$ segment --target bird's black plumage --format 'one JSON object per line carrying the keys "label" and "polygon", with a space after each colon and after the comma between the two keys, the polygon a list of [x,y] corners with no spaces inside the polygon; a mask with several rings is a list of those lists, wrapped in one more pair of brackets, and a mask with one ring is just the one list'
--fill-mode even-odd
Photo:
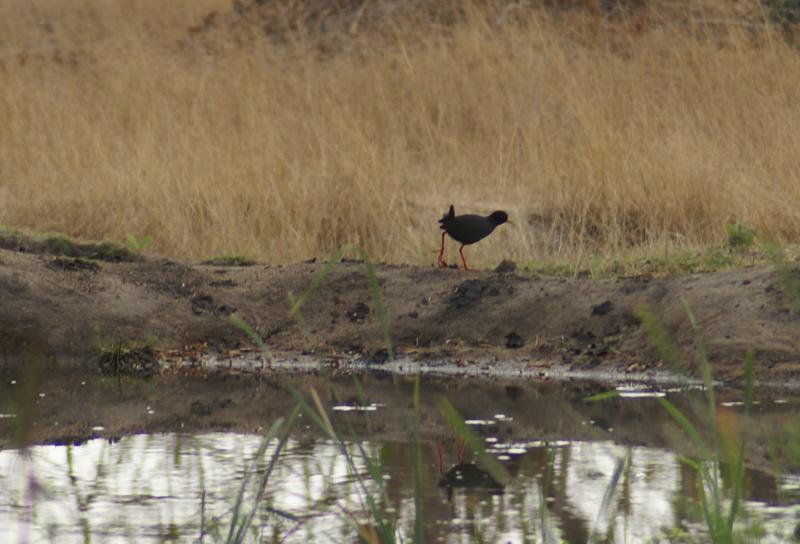
{"label": "bird's black plumage", "polygon": [[494,231],[496,227],[508,221],[508,214],[504,211],[496,211],[487,216],[468,214],[456,216],[453,205],[451,205],[448,212],[439,220],[440,228],[444,231],[442,235],[442,244],[438,260],[440,266],[444,264],[442,258],[444,250],[444,237],[445,233],[463,245],[459,249],[465,269],[468,269],[462,250],[464,245],[474,244],[486,237]]}
{"label": "bird's black plumage", "polygon": [[443,230],[455,240],[465,245],[469,245],[477,242],[484,238],[493,232],[496,227],[508,221],[508,216],[506,212],[502,211],[496,211],[488,216],[484,216],[469,214],[456,216],[454,210],[454,206],[451,205],[448,213],[443,216],[439,221],[441,230]]}

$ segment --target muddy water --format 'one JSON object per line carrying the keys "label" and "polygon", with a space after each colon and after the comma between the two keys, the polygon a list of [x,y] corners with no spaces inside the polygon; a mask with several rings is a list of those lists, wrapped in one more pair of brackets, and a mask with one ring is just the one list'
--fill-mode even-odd
{"label": "muddy water", "polygon": [[[619,392],[625,397],[593,411],[579,424],[600,433],[587,433],[565,426],[559,438],[549,431],[547,440],[519,424],[524,412],[502,411],[485,406],[471,409],[467,421],[512,476],[504,489],[471,463],[472,458],[446,426],[438,427],[439,439],[431,440],[431,424],[426,424],[422,447],[422,508],[426,542],[587,542],[592,536],[603,542],[657,542],[688,535],[695,541],[703,541],[696,472],[678,454],[679,447],[640,445],[616,432],[644,423],[649,427],[670,428],[671,423],[653,397],[664,395],[685,408],[696,393],[623,387]],[[275,442],[270,443],[263,458],[255,458],[263,437],[256,434],[194,431],[97,438],[70,444],[33,446],[24,452],[11,448],[0,452],[0,542],[197,542],[226,541],[235,501],[247,472],[254,466],[257,477],[263,474]],[[303,418],[271,474],[264,499],[256,513],[251,541],[276,542],[357,542],[354,525],[370,523],[365,495],[375,496],[386,519],[397,519],[397,533],[408,543],[414,524],[414,476],[409,463],[415,448],[396,433],[365,433],[364,451],[380,461],[385,496],[367,468],[363,452],[350,442],[346,456],[339,444],[314,432],[312,424]],[[800,474],[762,468],[750,468],[744,481],[745,513],[740,529],[758,542],[790,542],[800,530]],[[345,403],[332,406],[331,415],[344,427],[349,420],[362,428],[367,416],[382,426],[381,413],[393,410],[392,402],[375,402],[363,407]],[[793,410],[796,398],[775,398],[757,403],[754,426],[775,424],[775,414]],[[256,476],[245,486],[244,513],[250,510],[259,482]],[[728,414],[737,414],[736,394],[723,401]],[[549,400],[539,392],[538,404]]]}

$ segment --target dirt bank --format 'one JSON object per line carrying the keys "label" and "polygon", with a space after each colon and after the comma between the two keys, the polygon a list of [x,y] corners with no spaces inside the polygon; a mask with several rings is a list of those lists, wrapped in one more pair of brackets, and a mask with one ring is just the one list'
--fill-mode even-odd
{"label": "dirt bank", "polygon": [[[772,381],[796,380],[800,366],[800,317],[791,313],[791,303],[777,274],[770,267],[753,267],[730,271],[673,277],[644,276],[610,279],[570,279],[495,272],[380,265],[376,268],[393,341],[399,355],[426,360],[443,358],[458,362],[521,360],[544,366],[560,365],[572,369],[611,368],[640,371],[664,366],[655,350],[650,347],[634,311],[649,306],[689,362],[694,358],[692,329],[681,304],[683,299],[691,306],[718,377],[731,380],[741,375],[743,354],[748,348],[757,351],[756,378]],[[36,354],[51,361],[96,364],[102,347],[114,344],[141,345],[149,340],[158,350],[225,351],[253,345],[229,317],[235,313],[253,326],[271,349],[370,359],[379,364],[385,358],[383,338],[362,262],[339,262],[301,309],[305,327],[289,314],[289,292],[298,298],[324,266],[318,262],[281,266],[212,266],[151,259],[118,262],[50,255],[40,247],[21,242],[10,249],[0,250],[0,348],[3,364],[10,367]]]}

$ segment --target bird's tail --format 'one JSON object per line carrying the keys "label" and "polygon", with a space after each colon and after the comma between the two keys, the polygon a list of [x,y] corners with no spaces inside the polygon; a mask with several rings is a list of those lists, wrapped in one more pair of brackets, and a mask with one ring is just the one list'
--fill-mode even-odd
{"label": "bird's tail", "polygon": [[448,212],[442,216],[443,217],[439,220],[440,228],[444,230],[447,223],[455,217],[454,209],[454,205],[451,205]]}

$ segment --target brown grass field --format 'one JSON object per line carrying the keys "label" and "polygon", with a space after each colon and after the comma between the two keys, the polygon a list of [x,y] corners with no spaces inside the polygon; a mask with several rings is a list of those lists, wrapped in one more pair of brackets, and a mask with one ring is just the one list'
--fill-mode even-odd
{"label": "brown grass field", "polygon": [[[63,232],[76,237],[124,241],[127,235],[154,237],[146,252],[196,259],[237,252],[274,264],[324,256],[343,243],[359,244],[376,260],[432,265],[438,245],[437,219],[452,202],[460,213],[506,209],[515,222],[467,252],[473,264],[487,266],[507,257],[517,261],[723,245],[726,223],[739,221],[782,243],[800,239],[800,54],[747,3],[707,2],[708,10],[652,9],[642,16],[615,19],[591,9],[506,11],[473,6],[455,23],[398,17],[371,28],[350,28],[339,41],[322,44],[310,31],[283,32],[281,40],[265,38],[237,19],[228,0],[11,0],[0,4],[0,223],[8,227]],[[203,18],[214,9],[219,14],[202,28]]]}

